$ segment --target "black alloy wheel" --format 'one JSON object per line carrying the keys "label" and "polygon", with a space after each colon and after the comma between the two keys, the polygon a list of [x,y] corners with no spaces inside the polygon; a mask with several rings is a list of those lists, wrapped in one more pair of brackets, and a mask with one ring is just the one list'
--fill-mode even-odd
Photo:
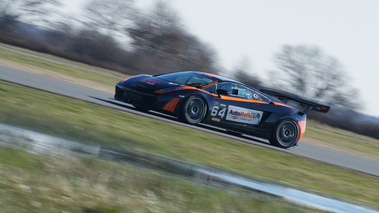
{"label": "black alloy wheel", "polygon": [[288,148],[294,146],[296,143],[299,137],[299,128],[297,124],[294,120],[287,119],[280,122],[276,127],[270,140],[270,143],[276,146],[284,148]]}
{"label": "black alloy wheel", "polygon": [[206,114],[207,110],[207,107],[204,100],[201,97],[197,96],[190,96],[185,102],[183,107],[182,110],[181,116],[183,121],[190,124],[197,124],[201,122],[204,118]]}

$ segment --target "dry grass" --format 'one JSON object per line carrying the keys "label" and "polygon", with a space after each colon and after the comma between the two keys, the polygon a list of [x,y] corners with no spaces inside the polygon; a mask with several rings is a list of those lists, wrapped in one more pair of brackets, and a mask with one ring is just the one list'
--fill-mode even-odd
{"label": "dry grass", "polygon": [[97,212],[101,213],[132,212],[317,212],[313,210],[289,205],[281,201],[252,194],[246,191],[231,188],[227,189],[212,187],[176,177],[160,174],[156,172],[139,169],[125,164],[76,155],[57,155],[53,156],[32,154],[20,151],[0,148],[0,204],[2,212]]}

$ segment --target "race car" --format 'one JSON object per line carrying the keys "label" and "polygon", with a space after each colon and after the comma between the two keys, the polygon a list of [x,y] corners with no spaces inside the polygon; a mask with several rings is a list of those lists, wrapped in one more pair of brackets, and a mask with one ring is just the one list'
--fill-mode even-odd
{"label": "race car", "polygon": [[126,102],[131,104],[139,110],[145,111],[152,110],[175,116],[180,120],[187,123],[196,125],[202,122],[203,123],[223,128],[229,131],[247,134],[269,140],[270,144],[284,148],[288,148],[297,144],[304,134],[306,126],[306,111],[313,110],[326,113],[331,107],[302,99],[293,95],[271,90],[258,90],[244,84],[231,79],[207,73],[192,71],[184,71],[155,75],[139,75],[126,78],[116,84],[114,99],[121,101]]}

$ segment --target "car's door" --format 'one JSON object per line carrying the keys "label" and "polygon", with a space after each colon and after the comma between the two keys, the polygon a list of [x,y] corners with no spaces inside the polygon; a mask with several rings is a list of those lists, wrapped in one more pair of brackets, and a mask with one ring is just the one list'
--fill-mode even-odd
{"label": "car's door", "polygon": [[256,91],[242,84],[231,82],[224,82],[216,85],[215,91],[220,95],[214,96],[213,105],[214,106],[210,106],[209,122],[213,125],[221,126],[226,128],[238,130],[243,131],[247,126],[257,125],[260,123],[263,113],[264,112],[260,111],[258,105],[261,101],[257,100],[259,97]]}

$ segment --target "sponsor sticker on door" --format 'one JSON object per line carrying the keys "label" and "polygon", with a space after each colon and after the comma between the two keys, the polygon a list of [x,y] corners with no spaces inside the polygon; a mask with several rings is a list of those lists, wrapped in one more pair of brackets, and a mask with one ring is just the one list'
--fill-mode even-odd
{"label": "sponsor sticker on door", "polygon": [[226,120],[243,123],[257,125],[260,123],[261,118],[264,112],[255,110],[243,108],[235,106],[229,105],[226,117]]}

